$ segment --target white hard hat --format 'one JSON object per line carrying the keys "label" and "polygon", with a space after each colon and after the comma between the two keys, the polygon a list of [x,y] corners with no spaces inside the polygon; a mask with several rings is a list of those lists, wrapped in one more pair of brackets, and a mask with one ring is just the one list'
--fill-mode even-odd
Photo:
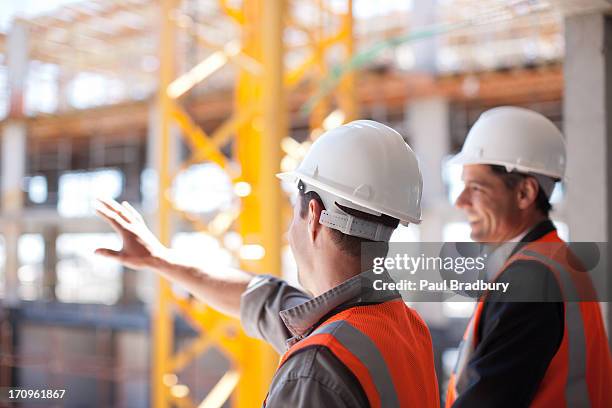
{"label": "white hard hat", "polygon": [[368,222],[349,216],[338,207],[330,204],[336,203],[346,207],[375,215],[383,214],[400,220],[401,224],[420,223],[421,219],[420,205],[422,190],[422,178],[416,156],[399,133],[387,126],[371,120],[358,120],[327,131],[316,140],[297,169],[293,171],[276,175],[281,179],[294,181],[301,180],[311,190],[318,192],[327,207],[321,217],[321,223],[349,234],[381,241],[388,240],[393,228],[386,227],[391,231],[372,230]]}
{"label": "white hard hat", "polygon": [[564,138],[559,130],[549,119],[537,112],[523,108],[507,106],[491,109],[483,113],[469,131],[461,151],[449,161],[449,164],[487,164],[504,166],[508,172],[515,171],[546,176],[559,180],[563,179],[566,163],[566,154]]}

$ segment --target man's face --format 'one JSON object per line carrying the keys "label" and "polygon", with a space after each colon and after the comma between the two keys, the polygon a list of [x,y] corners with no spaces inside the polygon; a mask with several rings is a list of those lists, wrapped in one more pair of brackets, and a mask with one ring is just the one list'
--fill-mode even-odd
{"label": "man's face", "polygon": [[471,229],[471,238],[478,242],[500,242],[514,238],[513,233],[513,228],[519,215],[519,211],[516,199],[516,194],[504,184],[503,180],[494,173],[488,165],[481,165],[464,165],[462,178],[465,185],[464,189],[454,205],[466,213]]}

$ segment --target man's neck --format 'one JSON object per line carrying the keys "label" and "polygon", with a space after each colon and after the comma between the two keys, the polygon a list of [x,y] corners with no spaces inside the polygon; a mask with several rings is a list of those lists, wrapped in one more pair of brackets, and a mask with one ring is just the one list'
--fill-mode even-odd
{"label": "man's neck", "polygon": [[334,254],[328,254],[319,258],[315,263],[312,278],[314,278],[311,283],[312,288],[309,288],[310,292],[316,297],[339,285],[345,281],[361,273],[361,262],[360,258],[351,256],[341,251],[334,251]]}
{"label": "man's neck", "polygon": [[524,217],[517,222],[516,227],[498,242],[518,242],[537,225],[548,218],[544,215],[538,211]]}

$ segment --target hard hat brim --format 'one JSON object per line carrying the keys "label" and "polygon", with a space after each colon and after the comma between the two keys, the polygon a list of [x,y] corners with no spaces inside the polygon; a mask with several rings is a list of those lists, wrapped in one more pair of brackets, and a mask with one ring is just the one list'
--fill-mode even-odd
{"label": "hard hat brim", "polygon": [[554,179],[567,181],[567,177],[561,174],[544,170],[538,167],[521,165],[509,161],[478,158],[460,152],[449,159],[445,164],[449,166],[464,165],[476,165],[480,164],[485,165],[495,165],[505,167],[510,171],[517,171],[523,173],[532,173],[550,177]]}
{"label": "hard hat brim", "polygon": [[448,165],[457,165],[472,164],[476,164],[479,162],[473,158],[469,157],[462,152],[460,152],[448,159],[447,164]]}
{"label": "hard hat brim", "polygon": [[287,172],[277,173],[276,177],[284,181],[295,182],[299,179],[315,187],[320,188],[331,194],[347,200],[374,211],[399,219],[401,224],[405,226],[409,225],[411,223],[416,224],[420,224],[422,220],[419,213],[419,217],[413,217],[409,215],[378,206],[373,206],[366,201],[357,198],[350,195],[345,192],[332,187],[325,184],[320,181],[315,179],[310,176],[302,174],[299,172],[291,171],[293,172]]}
{"label": "hard hat brim", "polygon": [[296,172],[290,171],[292,172],[284,172],[278,173],[277,172],[276,177],[283,181],[287,181],[291,182],[296,181],[297,177],[295,173]]}

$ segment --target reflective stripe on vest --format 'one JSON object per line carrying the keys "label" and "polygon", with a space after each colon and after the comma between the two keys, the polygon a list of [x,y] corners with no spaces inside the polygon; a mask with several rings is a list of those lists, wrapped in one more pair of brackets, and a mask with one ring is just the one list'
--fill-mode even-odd
{"label": "reflective stripe on vest", "polygon": [[345,320],[336,320],[321,325],[306,338],[293,346],[282,358],[279,367],[292,355],[302,349],[314,345],[325,346],[355,375],[362,387],[372,408],[387,407],[395,408],[400,406],[392,377],[379,350],[368,336],[353,326]]}
{"label": "reflective stripe on vest", "polygon": [[433,347],[428,329],[415,311],[407,307],[401,298],[374,305],[356,306],[345,310],[333,316],[324,322],[307,337],[294,344],[282,357],[279,368],[294,354],[307,347],[314,346],[325,347],[352,373],[359,383],[372,408],[423,407],[439,408],[439,396],[433,356]]}
{"label": "reflective stripe on vest", "polygon": [[[550,364],[531,403],[533,407],[561,406],[574,407],[603,407],[612,406],[610,391],[612,371],[612,363],[598,303],[594,302],[578,302],[564,301],[564,335],[560,346]],[[496,278],[514,262],[521,260],[535,261],[545,265],[553,273],[565,299],[580,299],[580,294],[594,291],[588,276],[559,261],[567,258],[572,253],[554,231],[539,240],[529,244],[522,250],[509,258],[498,274]],[[449,382],[446,405],[449,408],[468,385],[465,370],[479,340],[477,336],[483,305],[481,298],[467,328],[460,346],[458,359]],[[556,242],[560,247],[550,246]],[[549,245],[537,246],[545,242]],[[595,298],[588,295],[589,300]]]}
{"label": "reflective stripe on vest", "polygon": [[[584,324],[579,302],[564,302],[565,318],[568,346],[568,375],[565,390],[565,399],[569,407],[590,407],[587,383],[586,382],[586,345]],[[524,251],[525,256],[534,258],[547,265],[558,272],[558,282],[565,297],[571,299],[578,299],[576,291],[569,272],[561,264],[534,251]]]}
{"label": "reflective stripe on vest", "polygon": [[345,321],[340,320],[322,326],[315,330],[312,335],[323,334],[328,334],[334,337],[339,343],[353,354],[366,367],[379,395],[381,406],[390,408],[399,407],[399,401],[394,387],[392,378],[389,372],[382,356],[376,346],[369,337]]}

